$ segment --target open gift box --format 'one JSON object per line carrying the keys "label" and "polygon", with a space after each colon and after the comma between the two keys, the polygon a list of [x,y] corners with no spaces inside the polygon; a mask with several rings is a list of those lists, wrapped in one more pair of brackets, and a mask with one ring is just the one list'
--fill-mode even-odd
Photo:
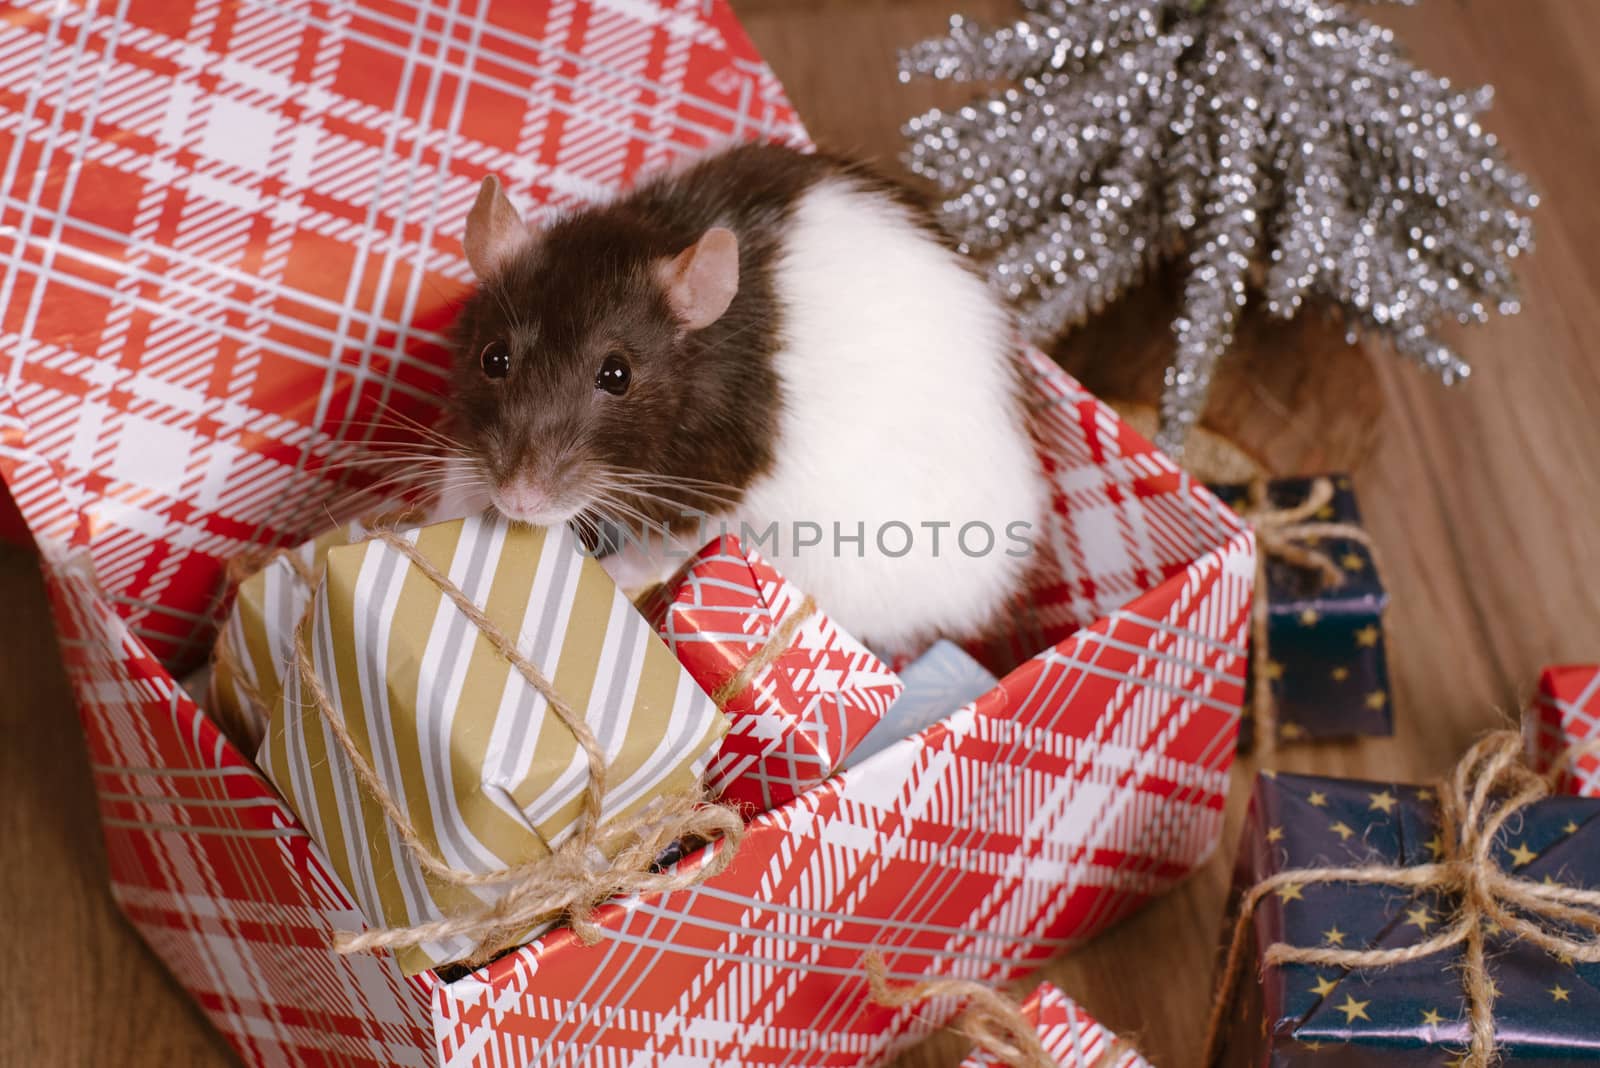
{"label": "open gift box", "polygon": [[414,3],[269,8],[240,3],[140,6],[114,17],[61,4],[23,5],[5,17],[14,62],[0,73],[0,145],[9,157],[0,258],[7,389],[0,396],[0,472],[39,547],[90,750],[116,901],[248,1064],[458,1065],[557,1063],[848,1065],[876,1063],[941,1024],[940,1015],[874,1006],[859,962],[877,948],[897,979],[949,974],[1001,983],[1118,919],[1189,872],[1216,845],[1237,726],[1253,560],[1251,538],[1234,516],[1045,359],[1027,356],[1039,417],[1039,450],[1058,490],[1026,611],[989,659],[1020,664],[974,704],[754,820],[733,865],[708,883],[680,893],[615,902],[597,915],[608,936],[588,947],[561,929],[465,977],[402,976],[390,957],[336,955],[330,936],[362,921],[322,855],[248,756],[235,750],[174,679],[204,659],[224,593],[225,563],[253,547],[294,543],[375,502],[369,477],[346,463],[398,416],[428,420],[444,387],[442,333],[467,277],[458,232],[483,171],[500,172],[515,199],[551,210],[620,187],[632,174],[729,137],[804,138],[779,89],[722,3],[620,5],[561,2],[431,9]]}

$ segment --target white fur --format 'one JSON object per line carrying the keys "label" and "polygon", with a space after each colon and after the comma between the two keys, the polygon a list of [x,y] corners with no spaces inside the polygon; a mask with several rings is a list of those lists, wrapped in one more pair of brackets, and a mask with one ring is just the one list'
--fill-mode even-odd
{"label": "white fur", "polygon": [[[801,199],[776,275],[784,343],[776,358],[784,400],[775,468],[751,486],[734,520],[762,532],[773,520],[780,524],[778,551],[758,549],[846,629],[888,654],[908,653],[935,635],[971,635],[990,622],[1016,588],[1027,560],[1008,554],[1007,525],[1022,521],[1038,536],[1048,494],[1016,397],[1013,343],[1007,317],[987,287],[895,204],[840,177],[818,184]],[[646,561],[632,551],[613,561],[613,574],[626,584],[670,573],[677,560]],[[873,535],[893,520],[912,528],[912,549],[899,559],[881,553]],[[994,550],[968,557],[955,543],[960,526],[975,521],[995,531]],[[790,537],[796,522],[814,522],[823,528],[823,545],[797,551]],[[850,542],[835,555],[834,522],[850,534],[865,524],[864,558]],[[948,520],[935,558],[931,533],[921,523]],[[886,546],[897,552],[905,537],[891,529]],[[968,545],[982,548],[976,528]]]}

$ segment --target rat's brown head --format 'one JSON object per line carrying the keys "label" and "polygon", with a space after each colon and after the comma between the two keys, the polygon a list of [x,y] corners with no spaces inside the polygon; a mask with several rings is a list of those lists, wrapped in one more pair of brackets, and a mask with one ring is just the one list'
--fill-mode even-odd
{"label": "rat's brown head", "polygon": [[707,400],[722,395],[724,346],[705,344],[730,307],[739,286],[739,243],[730,230],[714,226],[683,242],[619,208],[584,211],[531,234],[493,177],[485,178],[467,222],[463,247],[480,284],[458,319],[451,397],[455,433],[477,461],[496,507],[509,517],[550,526],[586,513],[659,520],[701,503],[660,491],[681,461],[682,434]]}

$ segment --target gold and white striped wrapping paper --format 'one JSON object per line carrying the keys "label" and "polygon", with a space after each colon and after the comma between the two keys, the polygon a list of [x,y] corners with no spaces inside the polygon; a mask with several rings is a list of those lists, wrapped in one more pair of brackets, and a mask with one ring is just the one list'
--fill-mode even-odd
{"label": "gold and white striped wrapping paper", "polygon": [[[546,854],[575,831],[588,781],[586,756],[537,691],[406,556],[377,540],[330,549],[305,640],[317,675],[354,742],[435,855],[457,869],[490,873]],[[482,516],[402,533],[508,636],[593,730],[610,764],[604,819],[628,815],[653,797],[695,788],[727,722],[595,561],[580,554],[577,539],[567,530],[541,530]],[[436,919],[503,891],[446,885],[423,873],[373,799],[364,794],[346,758],[291,670],[257,760],[291,805],[375,927],[411,925]],[[469,955],[472,942],[458,937],[396,953],[407,975]]]}
{"label": "gold and white striped wrapping paper", "polygon": [[[230,614],[217,641],[228,644],[236,655],[231,660],[238,667],[238,677],[230,670],[230,658],[218,656],[213,667],[207,704],[208,715],[243,752],[253,752],[265,734],[268,716],[280,699],[286,666],[289,662],[294,629],[314,592],[301,577],[296,561],[313,575],[320,573],[328,549],[366,537],[366,526],[352,521],[270,559],[265,565],[240,583]],[[252,687],[260,698],[259,706],[250,696]]]}

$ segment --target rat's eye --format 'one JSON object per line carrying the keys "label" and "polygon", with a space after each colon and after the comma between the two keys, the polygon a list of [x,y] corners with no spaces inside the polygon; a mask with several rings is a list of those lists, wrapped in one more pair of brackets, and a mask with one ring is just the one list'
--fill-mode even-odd
{"label": "rat's eye", "polygon": [[480,363],[483,374],[492,379],[504,378],[509,374],[511,360],[508,347],[503,340],[495,339],[484,346],[480,353]]}
{"label": "rat's eye", "polygon": [[618,353],[613,353],[604,358],[596,377],[596,387],[618,397],[627,391],[631,378],[631,370],[626,359]]}

